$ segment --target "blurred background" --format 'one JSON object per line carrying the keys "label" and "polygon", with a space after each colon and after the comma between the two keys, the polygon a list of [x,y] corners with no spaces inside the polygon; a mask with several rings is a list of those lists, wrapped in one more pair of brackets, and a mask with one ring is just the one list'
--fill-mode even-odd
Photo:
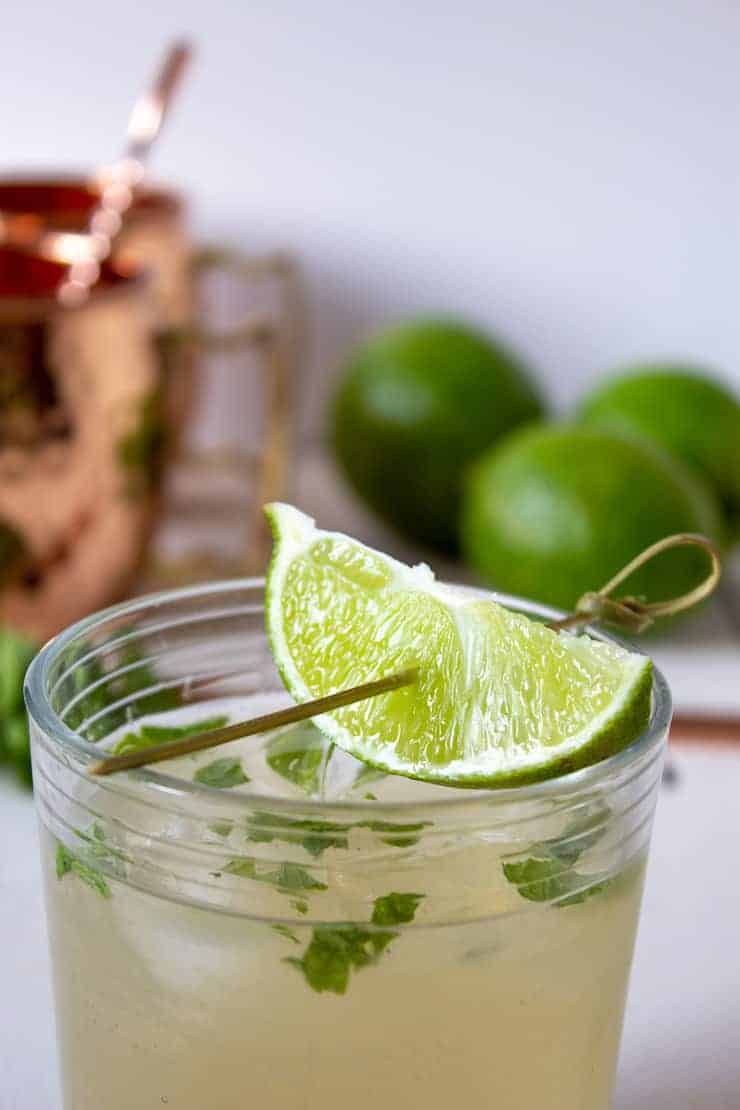
{"label": "blurred background", "polygon": [[[271,495],[293,500],[319,520],[405,558],[429,560],[443,576],[488,584],[569,608],[642,549],[668,532],[703,531],[722,548],[726,576],[717,598],[699,614],[665,626],[648,644],[675,687],[680,747],[673,762],[666,847],[697,818],[688,853],[721,839],[722,815],[710,816],[711,798],[740,772],[738,525],[740,514],[740,320],[736,307],[740,255],[738,118],[740,10],[718,0],[677,0],[673,4],[505,3],[343,5],[329,0],[203,5],[163,2],[140,15],[72,0],[63,9],[39,1],[6,12],[0,92],[6,105],[0,187],[0,649],[0,805],[18,815],[14,836],[25,838],[27,759],[20,682],[36,642],[96,607],[143,589],[262,569],[268,552],[258,506]],[[96,275],[79,303],[58,300],[80,241],[42,241],[43,233],[85,233],[106,182],[116,184],[132,104],[151,82],[169,42],[184,34],[194,49],[146,168],[113,233],[112,270]],[[622,1106],[696,1106],[692,1085],[715,1082],[712,1106],[736,1106],[736,1073],[717,1073],[715,1049],[650,1050],[664,1064],[653,1072],[637,1043],[671,974],[668,965],[637,981],[643,1022],[629,1026]],[[683,551],[665,557],[630,585],[653,600],[689,589],[707,570],[702,557]],[[683,904],[668,867],[638,960],[655,965],[664,915]],[[689,975],[712,1030],[728,1001],[699,966]],[[78,198],[18,193],[34,177],[55,183],[72,174]],[[688,1061],[684,1080],[665,1080],[680,1059]],[[153,272],[143,293],[136,274],[141,266]],[[738,921],[735,901],[723,917]]]}

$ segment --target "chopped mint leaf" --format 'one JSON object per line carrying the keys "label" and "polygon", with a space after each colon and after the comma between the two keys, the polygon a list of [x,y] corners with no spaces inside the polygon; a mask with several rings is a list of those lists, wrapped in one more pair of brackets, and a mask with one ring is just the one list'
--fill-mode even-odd
{"label": "chopped mint leaf", "polygon": [[110,887],[104,877],[97,871],[67,849],[60,841],[57,845],[56,860],[56,870],[57,878],[61,880],[67,874],[74,874],[99,894],[105,898],[111,897]]}
{"label": "chopped mint leaf", "polygon": [[325,925],[314,928],[311,941],[301,958],[289,957],[285,960],[302,972],[311,988],[320,993],[327,991],[341,995],[345,995],[352,972],[376,964],[389,945],[400,934],[377,926],[407,924],[413,921],[417,908],[424,895],[393,892],[375,900],[370,927],[354,924]]}
{"label": "chopped mint leaf", "polygon": [[108,842],[104,827],[96,820],[85,832],[76,830],[77,836],[85,843],[84,855],[105,864],[119,877],[123,875],[125,858],[122,852],[112,847]]}
{"label": "chopped mint leaf", "polygon": [[230,835],[234,826],[232,821],[226,820],[219,820],[209,824],[208,829],[216,835],[224,839]]}
{"label": "chopped mint leaf", "polygon": [[351,972],[375,964],[396,934],[389,932],[382,932],[355,925],[339,925],[335,926],[320,926],[314,929],[311,941],[301,958],[289,957],[285,961],[300,970],[311,988],[320,993],[327,991],[340,995],[345,995]]}
{"label": "chopped mint leaf", "polygon": [[544,846],[548,854],[568,863],[575,863],[581,855],[592,848],[605,834],[611,811],[607,803],[601,802],[587,809],[572,820],[563,832],[562,836],[545,842]]}
{"label": "chopped mint leaf", "polygon": [[417,843],[419,839],[418,833],[424,828],[431,825],[431,822],[425,822],[402,824],[378,820],[368,820],[357,823],[355,827],[366,828],[379,833],[390,833],[394,835],[381,836],[381,841],[391,846],[400,847],[411,846]]}
{"label": "chopped mint leaf", "polygon": [[247,818],[247,839],[254,842],[269,843],[275,840],[293,844],[300,843],[309,854],[318,857],[329,847],[348,848],[348,832],[351,826],[330,822],[307,819],[295,819],[263,811],[258,811]]}
{"label": "chopped mint leaf", "polygon": [[554,902],[559,908],[582,903],[592,896],[602,892],[609,884],[609,880],[598,882],[588,885],[590,878],[573,870],[569,864],[564,864],[561,860],[550,858],[541,859],[530,857],[522,861],[502,864],[505,878],[517,887],[520,895],[527,900],[538,902]]}
{"label": "chopped mint leaf", "polygon": [[592,882],[593,877],[574,871],[574,866],[581,856],[598,842],[604,834],[610,811],[606,803],[598,803],[571,821],[561,836],[532,846],[531,855],[523,860],[502,863],[503,872],[508,881],[517,886],[522,897],[530,901],[543,902],[553,901],[560,907],[578,904],[603,891],[612,881]]}
{"label": "chopped mint leaf", "polygon": [[[583,903],[592,897],[601,894],[611,887],[616,879],[607,879],[590,886],[583,887],[569,896],[561,900],[557,903],[558,907],[565,907]],[[581,882],[589,881],[583,877],[579,877]]]}
{"label": "chopped mint leaf", "polygon": [[298,936],[291,930],[286,925],[276,924],[272,926],[274,932],[296,944],[300,943]]}
{"label": "chopped mint leaf", "polygon": [[570,871],[568,866],[559,860],[551,858],[541,859],[530,857],[522,861],[503,863],[503,872],[507,880],[517,887],[521,896],[530,901],[543,902],[551,901],[568,892]]}
{"label": "chopped mint leaf", "polygon": [[364,800],[368,800],[377,801],[377,796],[369,792],[365,794],[364,793],[363,798]]}
{"label": "chopped mint leaf", "polygon": [[309,795],[318,794],[321,784],[321,772],[326,759],[326,744],[322,736],[314,726],[309,724],[280,733],[269,741],[266,750],[266,761],[271,769]]}
{"label": "chopped mint leaf", "polygon": [[324,891],[328,889],[324,883],[316,879],[303,866],[290,862],[283,862],[276,869],[260,871],[257,860],[247,857],[230,860],[224,868],[225,872],[272,885],[284,894],[296,894],[303,891]]}
{"label": "chopped mint leaf", "polygon": [[372,924],[382,926],[392,926],[409,923],[414,920],[416,909],[425,896],[421,894],[392,892],[375,900],[373,913],[371,918]]}
{"label": "chopped mint leaf", "polygon": [[209,731],[222,727],[228,723],[229,717],[221,715],[203,719],[182,725],[165,725],[143,724],[138,730],[126,733],[123,738],[116,743],[111,750],[111,754],[122,754],[143,749],[160,744],[186,738],[197,733]]}
{"label": "chopped mint leaf", "polygon": [[78,729],[91,742],[102,740],[130,720],[173,709],[180,704],[180,694],[177,688],[156,689],[160,679],[151,663],[144,655],[140,646],[133,642],[119,643],[132,628],[119,627],[111,638],[110,644],[106,641],[82,640],[65,653],[66,674],[56,694],[60,704],[74,703],[65,715],[65,722],[73,729]]}
{"label": "chopped mint leaf", "polygon": [[293,909],[300,914],[303,915],[307,914],[308,910],[308,904],[305,899],[300,899],[296,898],[291,900],[290,904]]}
{"label": "chopped mint leaf", "polygon": [[249,777],[244,773],[240,759],[233,757],[222,757],[198,769],[193,776],[194,781],[218,789],[231,788],[249,782]]}

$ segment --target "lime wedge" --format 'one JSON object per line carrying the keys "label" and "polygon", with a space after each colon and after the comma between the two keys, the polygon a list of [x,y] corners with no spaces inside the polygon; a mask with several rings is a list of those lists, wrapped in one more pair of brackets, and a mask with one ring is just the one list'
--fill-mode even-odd
{"label": "lime wedge", "polygon": [[583,635],[556,632],[498,604],[437,582],[428,566],[409,567],[342,534],[320,531],[309,517],[291,506],[275,503],[266,508],[275,543],[266,589],[266,620],[274,656],[289,693],[300,702],[416,666],[419,682],[315,718],[315,723],[339,747],[368,764],[389,772],[451,786],[503,786],[545,779],[595,762],[625,747],[645,726],[650,715],[651,663],[646,657]]}

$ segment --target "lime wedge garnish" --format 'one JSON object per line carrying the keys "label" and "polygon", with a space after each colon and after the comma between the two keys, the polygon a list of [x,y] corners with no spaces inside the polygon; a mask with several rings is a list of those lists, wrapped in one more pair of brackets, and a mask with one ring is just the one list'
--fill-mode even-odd
{"label": "lime wedge garnish", "polygon": [[646,657],[584,635],[557,633],[488,599],[438,583],[428,566],[409,567],[346,536],[317,529],[310,518],[290,505],[276,504],[266,507],[276,541],[266,589],[266,619],[274,657],[291,696],[301,702],[415,666],[419,668],[419,682],[317,717],[314,722],[336,745],[368,764],[392,773],[454,786],[501,786],[543,779],[591,764],[625,747],[645,726],[650,715],[651,663]]}

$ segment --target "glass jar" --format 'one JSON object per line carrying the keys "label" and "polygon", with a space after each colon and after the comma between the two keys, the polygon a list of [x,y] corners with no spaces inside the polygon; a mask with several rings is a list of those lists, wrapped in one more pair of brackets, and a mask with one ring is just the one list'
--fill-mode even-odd
{"label": "glass jar", "polygon": [[[28,671],[27,688],[66,1110],[127,1110],[164,1105],[181,1110],[234,1110],[251,1104],[265,1110],[320,1106],[324,1110],[465,1106],[467,1110],[606,1109],[610,1103],[649,838],[670,714],[670,693],[657,671],[648,730],[623,752],[590,768],[532,786],[494,791],[462,791],[397,780],[369,787],[372,772],[357,765],[365,784],[318,798],[273,789],[267,777],[224,790],[153,768],[99,780],[87,773],[102,744],[155,713],[167,722],[287,701],[263,631],[263,582],[251,580],[176,591],[127,603],[82,621],[46,646]],[[511,607],[545,619],[553,614],[512,598],[496,598]]]}

